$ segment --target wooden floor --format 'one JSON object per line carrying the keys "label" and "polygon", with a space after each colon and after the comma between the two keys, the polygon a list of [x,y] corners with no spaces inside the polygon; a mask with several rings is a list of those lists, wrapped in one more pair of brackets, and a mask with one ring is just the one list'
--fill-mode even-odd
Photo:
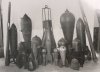
{"label": "wooden floor", "polygon": [[[34,71],[31,72],[100,72],[100,61],[99,59],[98,63],[94,63],[93,61],[89,62],[87,62],[85,63],[83,68],[79,68],[81,69],[79,71],[73,70],[69,68],[66,67],[60,68],[59,67],[54,65],[50,65],[50,64],[46,66],[39,66],[39,68]],[[16,65],[12,64],[9,65],[11,66],[5,66],[4,62],[4,58],[0,59],[0,72],[30,72],[30,71],[23,69],[19,69]]]}

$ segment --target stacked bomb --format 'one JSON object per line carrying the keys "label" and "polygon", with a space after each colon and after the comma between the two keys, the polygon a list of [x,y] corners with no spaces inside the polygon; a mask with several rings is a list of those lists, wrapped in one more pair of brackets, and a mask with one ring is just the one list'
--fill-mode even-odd
{"label": "stacked bomb", "polygon": [[[24,42],[20,42],[19,47],[19,55],[17,57],[17,65],[20,67],[23,67],[23,65],[25,69],[29,69],[28,66],[28,61],[31,51],[31,36],[32,26],[31,19],[25,14],[21,20],[21,30],[24,40]],[[20,60],[24,61],[23,62],[24,63],[20,66],[19,64],[21,64],[18,62],[21,62]],[[19,58],[21,57],[22,59]]]}
{"label": "stacked bomb", "polygon": [[[39,65],[43,64],[42,63],[42,50],[41,46],[42,42],[40,38],[37,36],[33,37],[31,42],[31,38],[32,24],[31,19],[25,14],[21,20],[21,30],[23,35],[24,41],[25,42],[21,42],[19,45],[19,54],[17,58],[17,65],[20,69],[21,68],[24,66],[24,68],[30,70],[28,71],[32,71],[35,70],[38,66]],[[21,62],[23,63],[20,63]]]}

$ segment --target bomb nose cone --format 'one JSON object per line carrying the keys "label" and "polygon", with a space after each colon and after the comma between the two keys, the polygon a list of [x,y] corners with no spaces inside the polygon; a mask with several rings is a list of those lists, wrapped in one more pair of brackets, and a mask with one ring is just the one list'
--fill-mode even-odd
{"label": "bomb nose cone", "polygon": [[11,28],[16,28],[15,24],[13,23],[11,26]]}
{"label": "bomb nose cone", "polygon": [[31,20],[29,16],[25,13],[23,17],[22,18],[26,20]]}
{"label": "bomb nose cone", "polygon": [[39,36],[35,35],[36,38]]}
{"label": "bomb nose cone", "polygon": [[70,10],[66,9],[65,13],[70,12],[68,11]]}

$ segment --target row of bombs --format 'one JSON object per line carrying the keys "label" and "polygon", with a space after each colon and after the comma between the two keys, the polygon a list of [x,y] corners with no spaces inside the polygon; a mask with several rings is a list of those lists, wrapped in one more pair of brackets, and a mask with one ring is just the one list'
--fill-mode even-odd
{"label": "row of bombs", "polygon": [[[47,52],[48,51],[41,46],[42,42],[42,40],[37,36],[33,37],[32,40],[31,44],[32,52],[28,50],[31,50],[29,49],[24,49],[29,46],[27,44],[26,42],[22,42],[20,43],[18,48],[20,49],[18,51],[19,53],[16,59],[16,65],[20,68],[24,67],[25,69],[28,68],[30,70],[34,70],[40,66],[38,65],[41,65],[46,66],[48,63],[53,64],[62,68],[63,67],[70,67],[75,70],[79,70],[80,67],[83,67],[83,65],[86,60],[90,61],[91,59],[91,53],[88,48],[89,47],[85,48],[88,50],[84,50],[84,52],[79,48],[81,48],[79,39],[75,38],[77,39],[73,40],[71,50],[70,48],[70,53],[67,47],[66,49],[66,40],[63,38],[61,38],[58,42],[59,47],[58,48],[54,48],[52,53],[49,55],[52,55],[52,58],[48,59],[50,56],[48,58]],[[25,55],[29,53],[31,55]]]}
{"label": "row of bombs", "polygon": [[[5,65],[7,66],[12,62],[13,62],[20,68],[24,67],[24,68],[29,70],[31,71],[36,69],[41,64],[45,66],[46,65],[49,63],[57,65],[61,67],[65,66],[67,67],[71,67],[72,69],[79,70],[80,67],[83,67],[85,60],[91,60],[91,53],[86,45],[85,28],[84,24],[81,18],[79,18],[76,25],[77,33],[77,37],[74,41],[73,39],[73,35],[75,23],[75,18],[73,14],[67,10],[61,15],[60,19],[62,30],[63,30],[64,38],[61,38],[58,42],[58,46],[57,48],[56,43],[53,34],[52,22],[51,15],[51,10],[46,4],[45,8],[42,9],[43,23],[43,36],[42,40],[37,36],[33,37],[31,41],[32,24],[31,20],[26,13],[23,17],[22,19],[21,17],[21,30],[24,40],[24,42],[20,42],[17,48],[17,29],[15,25],[16,24],[12,24],[11,28],[10,26],[8,31],[9,35],[7,43],[8,44],[10,44],[10,48],[9,49],[9,45],[7,45],[6,52]],[[47,15],[49,15],[47,19],[46,16],[47,18],[45,11],[46,9],[48,10],[48,14]]]}
{"label": "row of bombs", "polygon": [[[62,68],[63,67],[70,67],[75,70],[79,70],[80,67],[83,67],[83,65],[86,60],[90,61],[91,59],[91,54],[89,50],[87,48],[87,50],[83,52],[83,51],[79,49],[80,47],[80,41],[76,38],[77,39],[73,40],[72,45],[72,50],[71,48],[70,53],[68,50],[65,45],[65,40],[66,39],[62,38],[58,41],[59,46],[60,45],[58,48],[54,48],[52,53],[49,55],[52,55],[52,58],[48,59],[50,56],[48,58],[47,51],[47,50],[42,47],[41,46],[41,42],[42,42],[40,38],[37,36],[33,37],[33,38],[31,43],[33,47],[32,50],[32,52],[26,49],[26,50],[24,49],[28,46],[25,47],[26,43],[24,42],[22,42],[20,43],[18,49],[19,47],[19,53],[16,59],[16,65],[20,68],[24,67],[25,69],[28,68],[30,70],[34,70],[40,66],[38,65],[42,65],[45,66],[50,63],[51,64],[58,66]],[[28,55],[25,54],[29,53],[29,58]],[[34,53],[32,54],[31,55],[30,53]],[[36,40],[38,41],[35,41]],[[33,46],[34,45],[36,46]]]}

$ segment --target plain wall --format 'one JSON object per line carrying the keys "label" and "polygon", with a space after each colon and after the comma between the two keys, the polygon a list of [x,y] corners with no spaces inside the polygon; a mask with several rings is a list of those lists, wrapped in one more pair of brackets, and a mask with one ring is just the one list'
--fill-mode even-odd
{"label": "plain wall", "polygon": [[[21,41],[23,41],[23,39],[20,27],[20,21],[23,16],[25,13],[31,18],[32,22],[32,37],[35,37],[33,36],[38,35],[41,39],[43,34],[42,28],[43,30],[42,25],[42,8],[46,7],[45,6],[45,5],[49,5],[47,6],[50,7],[52,12],[52,17],[53,31],[56,42],[57,43],[59,39],[63,37],[62,28],[61,30],[60,22],[60,18],[61,14],[65,12],[66,8],[67,9],[72,13],[74,14],[75,18],[75,25],[79,17],[81,17],[81,14],[79,5],[78,0],[2,0],[2,5],[3,19],[4,35],[4,50],[6,47],[6,42],[7,26],[8,10],[8,2],[11,1],[11,24],[14,23],[15,23],[16,27],[17,25],[18,35],[18,44]],[[94,20],[94,16],[95,14],[94,9],[87,4],[88,3],[83,2],[82,4],[83,4],[84,9],[89,25],[89,26],[91,33],[92,38],[93,36]],[[76,36],[76,27],[74,30],[74,39]],[[96,26],[99,24],[95,23],[95,27]],[[88,41],[87,39],[87,43],[88,45]]]}

